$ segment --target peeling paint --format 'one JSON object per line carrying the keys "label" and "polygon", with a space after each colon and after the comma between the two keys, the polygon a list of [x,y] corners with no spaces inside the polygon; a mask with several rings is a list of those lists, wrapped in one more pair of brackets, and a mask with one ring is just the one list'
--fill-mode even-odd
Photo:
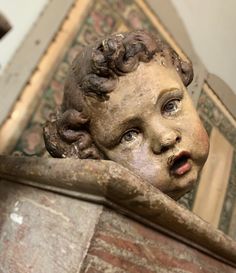
{"label": "peeling paint", "polygon": [[23,217],[22,216],[15,213],[11,213],[10,216],[11,220],[16,223],[20,225],[23,223]]}

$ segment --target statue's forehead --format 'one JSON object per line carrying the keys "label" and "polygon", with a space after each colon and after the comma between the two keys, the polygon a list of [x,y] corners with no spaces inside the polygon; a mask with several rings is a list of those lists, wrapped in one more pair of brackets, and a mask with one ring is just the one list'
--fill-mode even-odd
{"label": "statue's forehead", "polygon": [[164,67],[155,62],[149,63],[141,63],[137,70],[133,72],[119,78],[119,82],[116,89],[110,93],[110,97],[108,101],[104,103],[104,108],[109,111],[113,112],[117,110],[117,108],[125,108],[134,107],[135,105],[139,106],[141,104],[155,104],[158,96],[164,90],[170,90],[176,88],[183,88],[182,82],[179,76],[175,70],[171,67]]}

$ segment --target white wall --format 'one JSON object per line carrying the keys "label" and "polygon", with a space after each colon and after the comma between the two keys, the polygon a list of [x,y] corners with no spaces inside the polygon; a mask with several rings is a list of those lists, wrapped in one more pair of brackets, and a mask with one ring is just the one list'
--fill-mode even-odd
{"label": "white wall", "polygon": [[0,40],[0,75],[5,67],[12,57],[33,25],[36,21],[40,14],[44,9],[49,0],[0,0],[0,9],[3,14],[7,17],[10,22],[12,26],[12,30],[7,34]]}
{"label": "white wall", "polygon": [[215,74],[225,81],[232,89],[236,93],[236,0],[229,0],[225,1],[221,0],[171,0],[178,12],[185,25],[193,44],[194,48],[209,72]]}

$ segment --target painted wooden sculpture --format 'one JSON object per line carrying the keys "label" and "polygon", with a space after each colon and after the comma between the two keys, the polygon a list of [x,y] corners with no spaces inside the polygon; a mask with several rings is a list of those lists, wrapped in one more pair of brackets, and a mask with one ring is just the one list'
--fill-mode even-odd
{"label": "painted wooden sculpture", "polygon": [[64,98],[60,113],[50,122],[45,126],[44,135],[47,149],[53,157],[72,158],[108,159],[117,162],[176,200],[192,188],[208,155],[208,137],[193,106],[186,87],[192,80],[193,72],[191,64],[182,61],[175,52],[162,41],[143,31],[135,31],[130,33],[116,34],[101,40],[81,51],[72,64],[64,89]]}
{"label": "painted wooden sculpture", "polygon": [[208,155],[208,137],[191,102],[186,87],[191,81],[193,76],[192,65],[181,60],[176,53],[163,42],[144,31],[136,31],[111,35],[82,50],[72,64],[65,86],[63,105],[44,127],[44,138],[47,149],[54,158],[39,158],[0,156],[0,175],[1,179],[0,196],[6,201],[0,204],[0,208],[6,216],[1,222],[0,247],[0,261],[2,272],[84,272],[89,273],[112,272],[116,273],[187,272],[236,272],[236,243],[230,238],[175,202],[179,198],[191,189],[195,183]]}

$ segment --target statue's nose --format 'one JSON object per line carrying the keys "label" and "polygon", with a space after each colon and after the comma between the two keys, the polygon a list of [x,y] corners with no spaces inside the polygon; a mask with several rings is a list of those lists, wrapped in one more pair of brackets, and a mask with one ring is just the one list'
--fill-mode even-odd
{"label": "statue's nose", "polygon": [[177,130],[169,128],[162,128],[162,129],[155,133],[152,138],[152,144],[151,142],[153,152],[156,154],[160,154],[165,152],[172,148],[178,143],[181,141],[181,136],[179,132]]}

